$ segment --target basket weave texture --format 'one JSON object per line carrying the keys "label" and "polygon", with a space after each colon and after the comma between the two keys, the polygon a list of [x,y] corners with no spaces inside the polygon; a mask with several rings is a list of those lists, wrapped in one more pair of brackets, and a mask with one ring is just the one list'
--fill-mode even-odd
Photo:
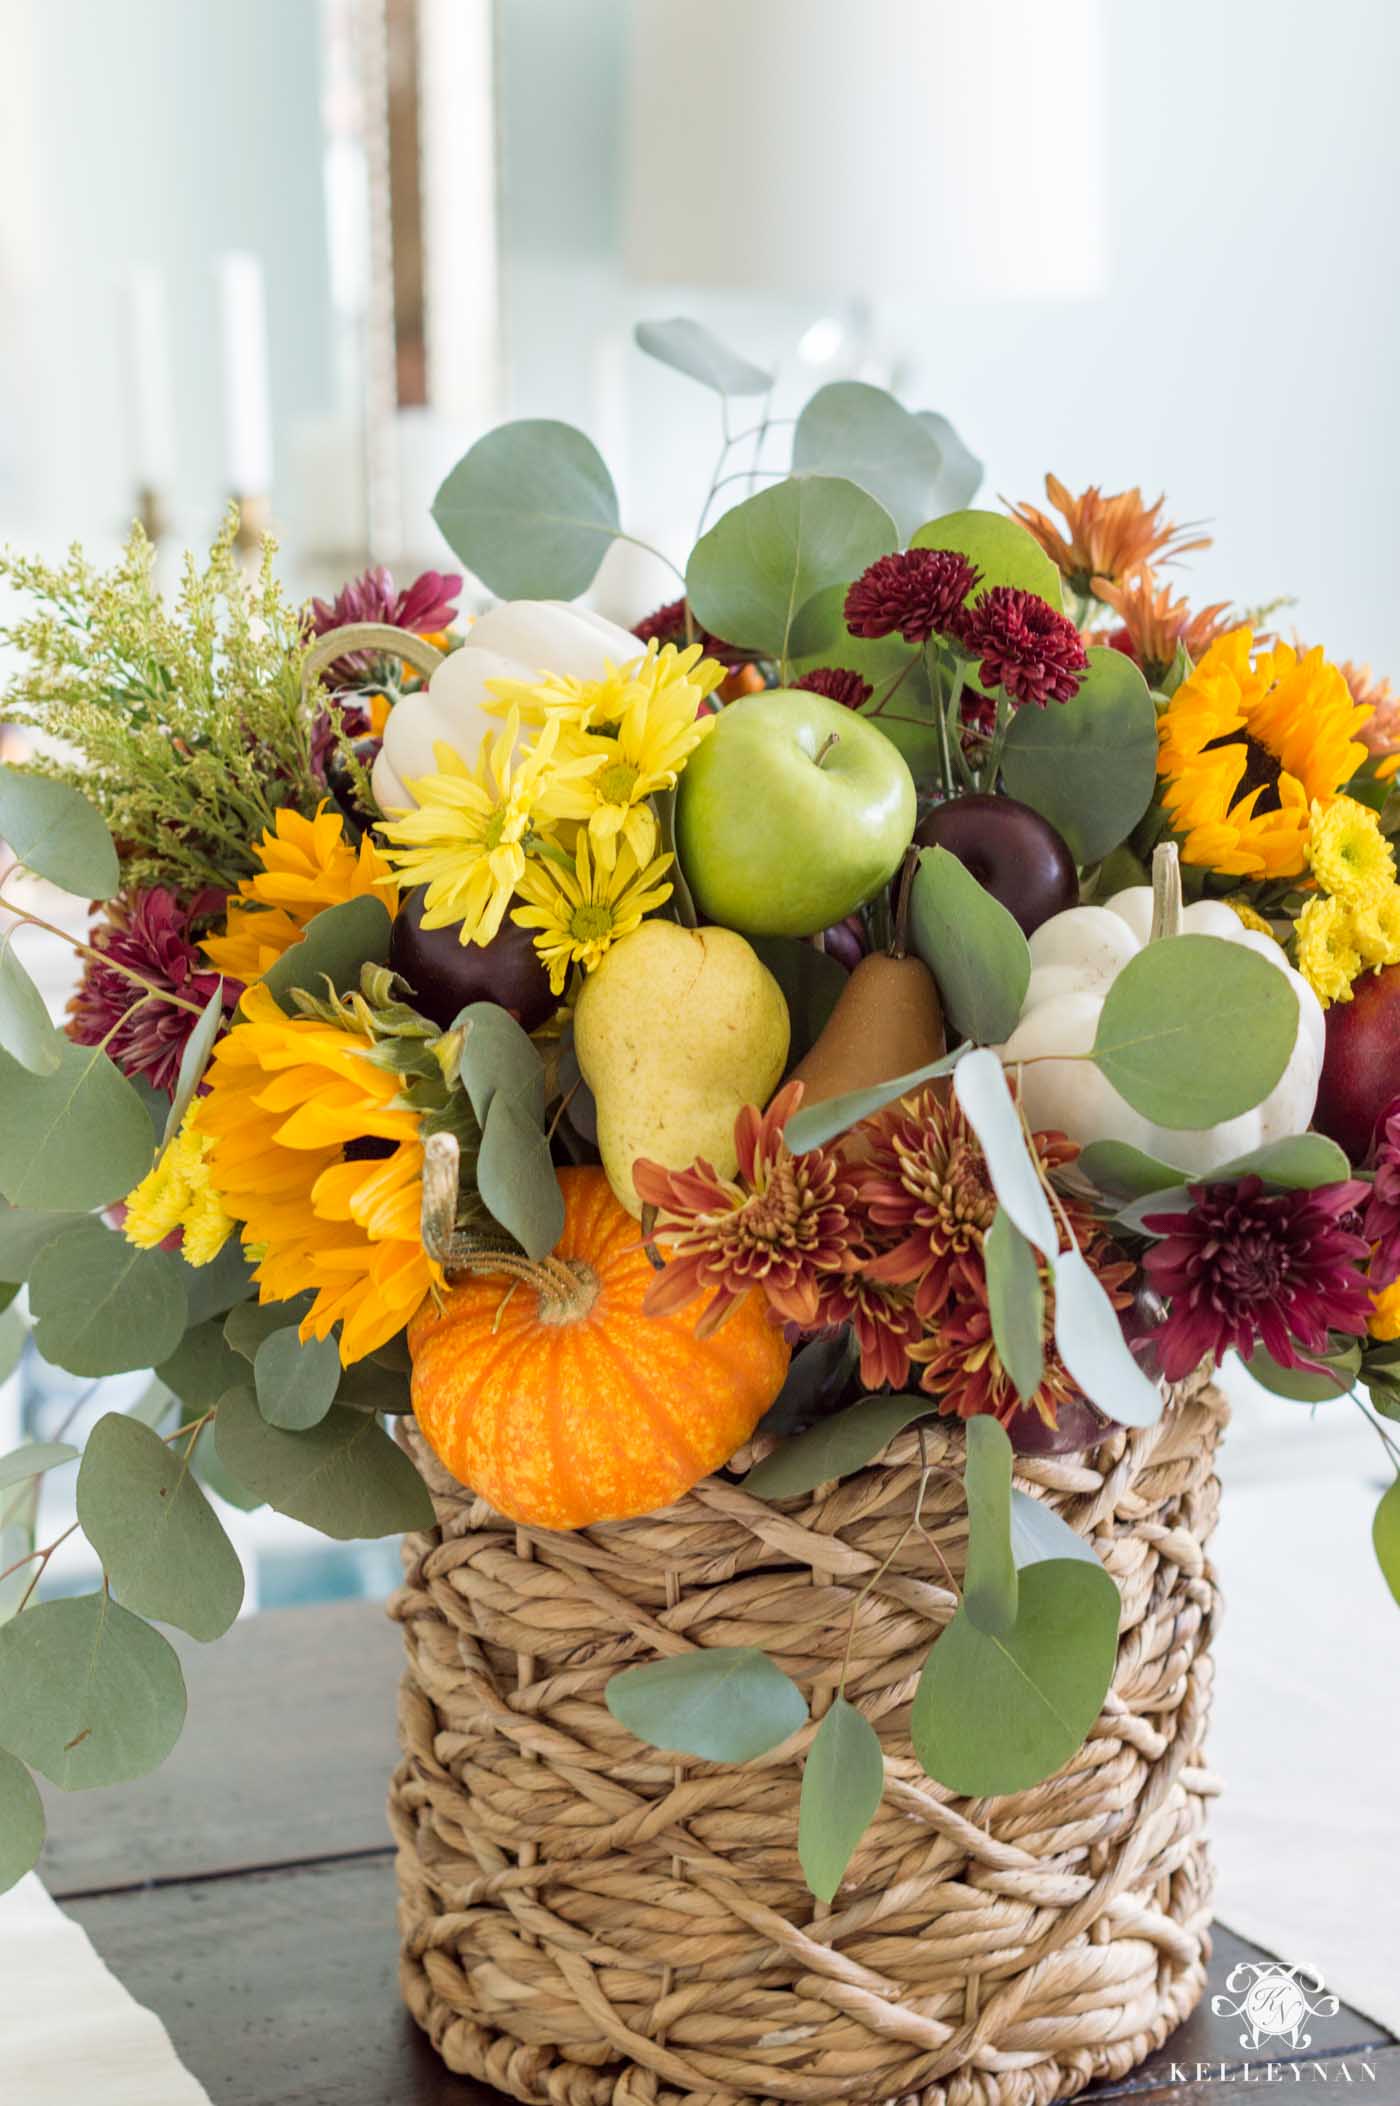
{"label": "basket weave texture", "polygon": [[[1158,1426],[1114,1433],[1084,1456],[1018,1458],[1017,1479],[1092,1542],[1124,1597],[1117,1671],[1087,1744],[1058,1775],[1022,1793],[972,1802],[929,1782],[912,1753],[908,1719],[921,1662],[954,1606],[933,1550],[914,1530],[860,1604],[846,1690],[879,1731],[886,1757],[885,1799],[831,1906],[816,1903],[803,1882],[795,1850],[801,1763],[814,1723],[762,1760],[737,1768],[664,1755],[635,1741],[606,1711],[604,1685],[621,1667],[698,1646],[760,1645],[800,1681],[818,1718],[835,1689],[853,1603],[910,1524],[924,1459],[911,1430],[856,1476],[773,1506],[715,1476],[665,1512],[568,1535],[516,1528],[445,1475],[407,1424],[403,1435],[431,1484],[440,1526],[405,1543],[406,1585],[391,1605],[408,1647],[390,1811],[398,1846],[403,1996],[450,2068],[541,2106],[731,2106],[734,2101],[916,2100],[920,2106],[1044,2106],[1136,2064],[1190,2011],[1203,1987],[1212,1894],[1202,1816],[1214,1784],[1203,1765],[1215,1589],[1204,1551],[1218,1510],[1213,1454],[1227,1412],[1221,1394],[1200,1377],[1177,1387]],[[968,1522],[958,1479],[934,1472],[922,1519],[955,1574],[963,1567]],[[925,1425],[926,1458],[961,1470],[961,1427],[935,1419]]]}

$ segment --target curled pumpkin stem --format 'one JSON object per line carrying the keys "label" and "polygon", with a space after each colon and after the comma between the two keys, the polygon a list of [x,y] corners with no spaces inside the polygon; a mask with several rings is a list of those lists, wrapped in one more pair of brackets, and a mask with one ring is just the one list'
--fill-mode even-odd
{"label": "curled pumpkin stem", "polygon": [[586,1314],[596,1298],[599,1283],[590,1268],[550,1255],[536,1260],[455,1227],[459,1189],[460,1147],[454,1134],[440,1130],[425,1141],[422,1187],[421,1236],[425,1253],[449,1275],[498,1274],[534,1288],[543,1321],[566,1322]]}

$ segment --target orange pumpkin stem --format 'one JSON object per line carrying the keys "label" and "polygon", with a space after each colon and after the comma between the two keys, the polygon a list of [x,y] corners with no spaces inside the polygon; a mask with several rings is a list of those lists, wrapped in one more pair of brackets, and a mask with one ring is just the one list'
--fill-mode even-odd
{"label": "orange pumpkin stem", "polygon": [[593,1307],[599,1291],[598,1277],[587,1264],[547,1256],[535,1260],[455,1230],[461,1149],[455,1136],[445,1131],[430,1135],[424,1149],[421,1226],[424,1249],[450,1278],[482,1273],[504,1275],[535,1289],[540,1322],[558,1326],[583,1319]]}

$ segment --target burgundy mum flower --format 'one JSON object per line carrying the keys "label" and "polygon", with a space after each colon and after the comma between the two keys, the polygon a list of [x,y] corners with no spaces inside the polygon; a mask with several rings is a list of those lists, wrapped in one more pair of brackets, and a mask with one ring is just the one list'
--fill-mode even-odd
{"label": "burgundy mum flower", "polygon": [[1267,1192],[1258,1177],[1248,1177],[1232,1183],[1190,1187],[1191,1211],[1145,1216],[1145,1226],[1165,1239],[1148,1251],[1142,1263],[1152,1286],[1169,1301],[1168,1314],[1156,1334],[1163,1374],[1171,1381],[1183,1379],[1208,1355],[1217,1360],[1231,1346],[1246,1359],[1259,1342],[1280,1366],[1299,1366],[1326,1350],[1330,1330],[1364,1335],[1371,1306],[1359,1268],[1369,1255],[1365,1237],[1351,1232],[1344,1219],[1368,1196],[1365,1182],[1350,1180],[1310,1191]]}
{"label": "burgundy mum flower", "polygon": [[859,709],[870,699],[874,691],[873,686],[853,669],[832,666],[815,668],[791,683],[794,688],[822,695],[848,708]]}
{"label": "burgundy mum flower", "polygon": [[985,688],[1003,688],[1017,705],[1030,703],[1043,707],[1051,700],[1066,702],[1076,693],[1088,664],[1085,649],[1077,627],[1036,594],[1000,585],[982,594],[967,610],[959,626],[959,640],[966,651],[980,660],[980,681]]}
{"label": "burgundy mum flower", "polygon": [[[68,1036],[81,1046],[105,1042],[110,1058],[128,1075],[145,1075],[156,1089],[173,1093],[182,1054],[199,1017],[196,1012],[153,997],[142,999],[142,987],[118,967],[126,966],[152,985],[203,1008],[220,981],[192,940],[191,927],[223,913],[225,895],[210,888],[184,907],[168,889],[159,887],[110,903],[88,939],[97,955],[88,957],[81,981],[68,1006]],[[230,1010],[243,992],[237,983],[225,982],[225,1001]]]}
{"label": "burgundy mum flower", "polygon": [[934,634],[950,632],[966,598],[979,581],[981,573],[966,557],[955,551],[916,548],[878,558],[849,588],[844,605],[845,624],[852,635],[874,639],[898,632],[907,642],[924,643]]}
{"label": "burgundy mum flower", "polygon": [[[683,597],[663,605],[633,625],[632,632],[643,644],[655,641],[663,647],[668,643],[684,649],[688,641],[685,628],[686,602]],[[703,645],[705,655],[718,661],[732,671],[750,663],[750,654],[723,641],[696,623],[690,640]]]}
{"label": "burgundy mum flower", "polygon": [[1400,1278],[1400,1097],[1392,1102],[1379,1120],[1375,1179],[1364,1214],[1363,1231],[1368,1243],[1374,1247],[1369,1274],[1371,1288],[1377,1291]]}
{"label": "burgundy mum flower", "polygon": [[[381,622],[427,636],[448,628],[457,615],[462,576],[428,570],[399,592],[387,567],[377,565],[345,585],[332,601],[312,598],[305,613],[311,635],[322,636],[339,627],[362,622]],[[335,661],[324,677],[329,685],[350,685],[373,672],[380,654],[357,651]]]}

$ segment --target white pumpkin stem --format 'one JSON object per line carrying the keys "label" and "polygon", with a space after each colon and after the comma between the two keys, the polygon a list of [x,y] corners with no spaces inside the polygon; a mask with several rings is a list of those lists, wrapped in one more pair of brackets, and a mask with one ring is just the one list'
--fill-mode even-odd
{"label": "white pumpkin stem", "polygon": [[1174,937],[1180,933],[1183,913],[1182,891],[1178,848],[1175,842],[1167,841],[1159,844],[1154,851],[1152,867],[1153,910],[1149,941],[1155,942],[1165,937]]}
{"label": "white pumpkin stem", "polygon": [[307,694],[318,676],[341,657],[359,651],[374,650],[402,658],[424,677],[429,677],[444,658],[444,654],[420,635],[387,623],[365,622],[344,625],[320,637],[303,659],[302,674],[303,693]]}

